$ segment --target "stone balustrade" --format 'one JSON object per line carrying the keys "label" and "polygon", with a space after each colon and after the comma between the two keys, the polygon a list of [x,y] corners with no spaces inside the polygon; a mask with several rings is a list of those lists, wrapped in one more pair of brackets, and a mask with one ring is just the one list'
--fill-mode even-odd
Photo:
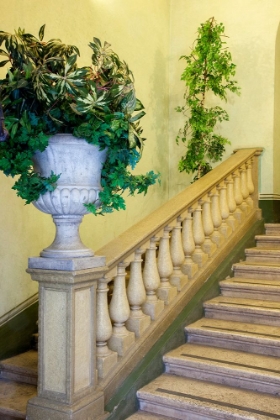
{"label": "stone balustrade", "polygon": [[[263,149],[254,148],[239,150],[205,176],[166,203],[157,210],[95,253],[106,258],[106,266],[94,272],[97,279],[95,311],[96,327],[91,336],[96,338],[96,350],[94,354],[96,363],[88,356],[89,361],[97,370],[97,389],[103,391],[106,404],[126,375],[130,373],[146,352],[160,336],[160,332],[170,324],[170,320],[177,316],[184,307],[187,298],[195,294],[209,275],[223,260],[227,254],[239,240],[241,235],[261,216],[258,207],[258,157]],[[38,274],[33,270],[34,279],[38,280]],[[94,379],[88,379],[89,389]],[[113,292],[108,295],[109,290]]]}
{"label": "stone balustrade", "polygon": [[207,273],[212,263],[221,259],[236,233],[241,232],[249,221],[260,217],[258,206],[258,157],[261,153],[261,149],[241,149],[220,165],[138,224],[101,249],[97,253],[105,256],[109,271],[115,270],[115,275],[111,276],[113,287],[113,295],[108,309],[108,303],[104,295],[108,289],[106,280],[100,279],[97,291],[97,309],[102,315],[97,314],[97,365],[100,384],[107,390],[110,398],[110,384],[122,369],[124,365],[128,366],[133,354],[137,351],[139,347],[162,320],[167,318],[169,312],[203,273]]}

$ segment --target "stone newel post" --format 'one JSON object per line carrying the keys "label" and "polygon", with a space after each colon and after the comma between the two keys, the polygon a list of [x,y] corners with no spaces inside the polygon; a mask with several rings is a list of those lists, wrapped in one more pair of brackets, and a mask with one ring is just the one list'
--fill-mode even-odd
{"label": "stone newel post", "polygon": [[38,259],[29,259],[29,271],[33,280],[39,281],[39,350],[38,383],[38,396],[30,400],[27,407],[27,420],[93,420],[104,418],[104,402],[103,393],[96,390],[96,293],[97,279],[102,277],[106,269],[105,264],[95,268],[80,268],[79,263],[83,258],[72,259],[73,267],[59,269],[33,268],[38,266]]}

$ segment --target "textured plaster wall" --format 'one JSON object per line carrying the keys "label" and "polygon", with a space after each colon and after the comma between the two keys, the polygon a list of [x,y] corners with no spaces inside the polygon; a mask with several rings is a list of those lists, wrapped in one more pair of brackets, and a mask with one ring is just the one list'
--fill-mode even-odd
{"label": "textured plaster wall", "polygon": [[[274,84],[280,75],[280,58],[277,54],[275,67],[275,46],[280,14],[280,0],[152,0],[143,0],[139,2],[128,0],[83,0],[83,2],[64,0],[37,1],[33,0],[10,0],[8,6],[6,1],[0,0],[0,30],[12,31],[19,26],[35,34],[41,25],[46,23],[46,38],[59,37],[65,42],[76,44],[80,49],[82,57],[81,64],[89,64],[90,53],[87,44],[94,35],[111,43],[114,49],[129,65],[135,76],[137,94],[146,107],[147,116],[143,120],[144,133],[147,138],[143,159],[138,168],[139,173],[153,169],[162,173],[162,184],[152,188],[146,197],[128,198],[127,210],[100,218],[86,216],[81,228],[81,235],[86,245],[96,250],[151,212],[167,199],[183,189],[189,183],[190,177],[177,172],[177,162],[184,148],[175,144],[175,138],[178,130],[183,124],[182,116],[174,111],[175,107],[183,103],[184,84],[179,79],[185,64],[178,58],[183,54],[188,54],[200,23],[213,16],[226,25],[227,41],[237,67],[237,78],[242,89],[241,97],[231,95],[226,106],[231,120],[220,127],[220,132],[231,139],[232,145],[226,149],[228,156],[235,147],[263,146],[265,150],[262,160],[261,192],[265,194],[280,193],[280,179],[277,168],[280,155],[279,144],[280,128],[277,117],[280,106],[280,93],[274,96]],[[42,214],[31,206],[25,206],[10,188],[13,181],[0,174],[0,317],[37,292],[37,286],[25,272],[28,257],[38,255],[41,249],[50,244],[54,236],[54,228],[50,216]]]}
{"label": "textured plaster wall", "polygon": [[[171,0],[170,68],[170,162],[177,161],[184,152],[184,146],[177,147],[174,140],[178,130],[183,124],[182,115],[174,111],[175,106],[183,104],[184,83],[179,80],[185,64],[184,60],[179,61],[180,55],[188,55],[200,24],[213,16],[219,22],[223,22],[226,29],[226,42],[232,54],[233,61],[237,66],[236,78],[241,86],[242,92],[240,97],[231,94],[225,107],[229,113],[230,121],[222,123],[219,131],[231,140],[232,145],[227,147],[227,156],[234,148],[241,147],[261,146],[265,148],[261,161],[262,171],[260,182],[260,193],[265,194],[279,193],[280,187],[279,165],[280,153],[279,147],[280,133],[279,124],[274,132],[274,83],[280,76],[280,68],[277,64],[277,72],[275,76],[275,45],[280,16],[280,2],[276,0],[199,0]],[[182,185],[188,178],[185,174],[181,174],[180,180],[172,176],[172,171],[176,172],[176,166],[170,165],[170,189],[175,194],[180,190]],[[278,110],[275,116],[277,123]],[[280,99],[277,100],[279,110]],[[278,63],[280,61],[278,52]]]}
{"label": "textured plaster wall", "polygon": [[[162,184],[152,188],[145,198],[140,196],[127,201],[127,212],[96,218],[92,215],[85,216],[81,231],[81,235],[86,245],[96,250],[159,206],[168,198],[168,55],[169,29],[169,0],[143,0],[139,2],[128,0],[83,0],[83,2],[64,0],[39,1],[35,0],[10,0],[9,5],[5,0],[0,0],[0,30],[11,31],[19,27],[37,35],[40,26],[46,22],[45,39],[60,38],[65,42],[75,44],[80,48],[82,65],[90,64],[90,49],[86,46],[93,36],[110,42],[113,48],[129,65],[134,74],[137,94],[145,106],[147,114],[143,120],[144,133],[147,140],[142,161],[137,170],[140,174],[151,170],[162,171]],[[0,317],[33,295],[37,290],[37,286],[25,272],[28,257],[38,255],[41,249],[52,242],[54,235],[54,227],[50,216],[41,213],[30,205],[24,207],[24,202],[11,190],[12,180],[6,178],[1,172],[0,180]]]}

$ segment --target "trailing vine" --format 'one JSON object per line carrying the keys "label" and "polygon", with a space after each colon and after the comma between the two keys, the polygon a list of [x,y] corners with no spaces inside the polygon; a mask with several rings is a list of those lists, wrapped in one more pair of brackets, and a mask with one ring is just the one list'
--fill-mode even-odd
{"label": "trailing vine", "polygon": [[198,28],[198,35],[190,54],[179,57],[186,61],[186,66],[181,76],[186,85],[186,90],[184,95],[185,105],[176,107],[176,111],[182,113],[187,117],[183,128],[179,130],[176,140],[177,145],[180,141],[186,144],[186,152],[179,161],[178,168],[180,172],[194,173],[194,180],[198,179],[207,173],[212,169],[212,163],[222,160],[223,153],[225,152],[225,145],[231,143],[228,139],[214,132],[216,123],[229,120],[229,116],[227,112],[219,106],[207,107],[207,98],[210,92],[217,96],[222,100],[226,101],[228,91],[239,94],[240,90],[236,81],[231,78],[235,75],[236,65],[232,63],[232,57],[226,46],[224,30],[224,25],[216,22],[214,18],[209,19]]}

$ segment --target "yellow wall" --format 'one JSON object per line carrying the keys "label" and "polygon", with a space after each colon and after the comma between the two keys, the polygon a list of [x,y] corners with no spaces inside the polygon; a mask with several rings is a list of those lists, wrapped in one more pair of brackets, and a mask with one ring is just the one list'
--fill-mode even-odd
{"label": "yellow wall", "polygon": [[[184,84],[179,80],[185,63],[178,58],[183,54],[188,54],[200,23],[213,16],[226,27],[227,41],[237,67],[237,78],[242,89],[241,97],[231,95],[226,106],[230,116],[230,122],[225,122],[219,130],[233,142],[227,149],[227,156],[234,147],[263,146],[265,150],[262,161],[261,192],[267,194],[280,193],[280,176],[277,170],[280,153],[279,147],[280,128],[277,123],[277,112],[274,125],[274,100],[276,109],[280,109],[280,92],[274,96],[274,84],[280,71],[280,67],[277,63],[275,75],[275,45],[280,13],[280,0],[144,0],[140,2],[129,0],[85,0],[81,1],[57,0],[42,1],[34,0],[10,0],[8,4],[0,0],[0,30],[12,31],[19,26],[35,34],[40,26],[46,22],[46,38],[59,37],[65,42],[76,44],[80,49],[82,57],[81,64],[89,64],[90,52],[86,44],[95,36],[112,44],[113,48],[129,65],[135,76],[137,94],[146,107],[147,115],[143,120],[144,134],[148,138],[138,172],[153,170],[162,172],[162,184],[152,188],[146,197],[130,198],[127,203],[127,211],[97,218],[91,215],[85,217],[80,233],[86,245],[96,250],[149,213],[188,184],[190,177],[177,172],[177,162],[184,150],[183,146],[176,146],[175,139],[178,130],[183,124],[182,116],[174,111],[175,107],[183,103]],[[42,214],[32,206],[25,206],[10,188],[13,182],[0,173],[0,317],[27,299],[36,292],[37,286],[25,272],[28,257],[38,255],[41,249],[50,244],[54,235],[54,228],[50,216]]]}
{"label": "yellow wall", "polygon": [[[184,151],[184,146],[176,147],[174,141],[179,127],[183,126],[182,114],[174,112],[174,107],[183,104],[184,83],[179,80],[185,64],[184,60],[179,61],[180,55],[188,55],[200,24],[213,16],[219,22],[223,22],[226,29],[226,42],[232,54],[233,61],[237,66],[236,78],[241,86],[242,92],[240,97],[231,93],[227,104],[222,104],[228,111],[230,118],[230,122],[223,122],[219,131],[231,140],[232,145],[227,147],[227,155],[231,153],[232,149],[239,147],[261,146],[265,148],[262,158],[262,172],[260,186],[260,193],[265,194],[280,193],[280,173],[278,169],[280,156],[280,136],[280,127],[274,132],[274,87],[275,65],[275,45],[280,16],[280,0],[171,0],[170,72],[170,149],[172,153],[170,158],[177,161]],[[172,186],[172,167],[170,189],[176,193],[181,186],[176,184]],[[185,175],[182,175],[179,184],[184,183]],[[280,76],[280,66],[278,66],[276,78]],[[274,146],[276,152],[273,159],[273,150]]]}
{"label": "yellow wall", "polygon": [[[43,1],[31,0],[10,0],[8,6],[6,1],[0,0],[0,30],[12,31],[16,28],[21,27],[32,33],[37,34],[40,26],[46,22],[45,39],[57,37],[68,43],[76,44],[81,50],[81,65],[90,64],[90,50],[87,46],[94,36],[111,43],[113,48],[129,65],[134,74],[137,94],[145,106],[147,114],[143,120],[144,133],[147,140],[144,151],[144,157],[136,172],[143,173],[152,169],[162,172],[162,184],[152,188],[146,197],[139,196],[128,200],[127,211],[103,217],[86,216],[81,229],[81,235],[86,245],[96,250],[156,208],[168,198],[168,53],[169,31],[169,0],[143,0],[139,2],[128,0],[86,0],[80,1],[58,0]],[[28,257],[38,255],[41,249],[52,242],[54,231],[51,216],[42,214],[31,205],[25,206],[10,188],[12,181],[0,173],[0,184],[0,317],[37,292],[37,286],[25,272]]]}

